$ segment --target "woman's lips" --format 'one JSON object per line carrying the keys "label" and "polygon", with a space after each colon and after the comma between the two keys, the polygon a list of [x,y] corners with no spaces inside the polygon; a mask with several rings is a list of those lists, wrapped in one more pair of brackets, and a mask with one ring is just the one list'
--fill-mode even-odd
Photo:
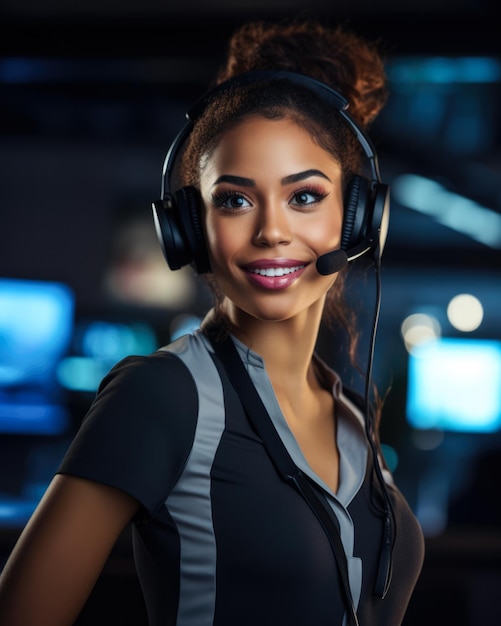
{"label": "woman's lips", "polygon": [[243,267],[250,282],[262,288],[270,290],[280,290],[289,287],[304,271],[306,264],[296,260],[279,259],[281,260],[262,260],[254,262]]}

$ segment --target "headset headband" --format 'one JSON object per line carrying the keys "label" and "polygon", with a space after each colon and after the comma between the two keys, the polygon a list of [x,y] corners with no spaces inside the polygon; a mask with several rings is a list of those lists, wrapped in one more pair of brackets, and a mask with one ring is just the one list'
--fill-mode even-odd
{"label": "headset headband", "polygon": [[162,188],[161,193],[164,198],[166,180],[169,187],[177,155],[179,150],[191,132],[196,121],[214,99],[232,89],[245,86],[249,84],[285,80],[292,84],[302,87],[319,96],[321,100],[328,102],[341,116],[353,130],[369,161],[371,169],[373,183],[380,183],[381,181],[378,161],[375,149],[370,138],[348,113],[349,102],[343,95],[326,84],[322,82],[303,74],[282,70],[258,70],[242,73],[219,84],[200,98],[187,110],[186,117],[188,121],[175,138],[165,158],[163,170]]}

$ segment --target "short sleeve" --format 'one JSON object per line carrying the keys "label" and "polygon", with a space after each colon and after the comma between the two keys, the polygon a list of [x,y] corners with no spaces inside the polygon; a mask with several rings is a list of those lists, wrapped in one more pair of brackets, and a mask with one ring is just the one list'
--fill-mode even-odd
{"label": "short sleeve", "polygon": [[180,359],[171,353],[160,351],[146,357],[132,356],[120,361],[101,382],[97,395],[61,463],[57,473],[68,474],[96,481],[118,488],[134,496],[150,514],[164,501],[181,473],[191,449],[198,413],[198,397],[195,383],[189,371]]}

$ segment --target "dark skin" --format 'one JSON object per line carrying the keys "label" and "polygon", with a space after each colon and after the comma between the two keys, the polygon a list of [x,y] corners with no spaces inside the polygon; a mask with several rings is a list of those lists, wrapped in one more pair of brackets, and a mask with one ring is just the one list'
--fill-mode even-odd
{"label": "dark skin", "polygon": [[94,585],[116,541],[138,508],[138,502],[129,495],[109,486],[79,478],[57,475],[52,481],[35,513],[23,532],[0,578],[0,626],[67,626],[75,621]]}

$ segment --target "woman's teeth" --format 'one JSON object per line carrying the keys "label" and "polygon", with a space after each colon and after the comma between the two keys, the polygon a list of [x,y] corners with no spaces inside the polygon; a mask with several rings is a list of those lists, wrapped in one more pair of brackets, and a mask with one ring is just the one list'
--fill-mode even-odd
{"label": "woman's teeth", "polygon": [[260,269],[251,269],[250,272],[258,274],[263,276],[272,277],[277,277],[292,273],[304,267],[304,265],[301,265],[293,267],[283,267]]}

